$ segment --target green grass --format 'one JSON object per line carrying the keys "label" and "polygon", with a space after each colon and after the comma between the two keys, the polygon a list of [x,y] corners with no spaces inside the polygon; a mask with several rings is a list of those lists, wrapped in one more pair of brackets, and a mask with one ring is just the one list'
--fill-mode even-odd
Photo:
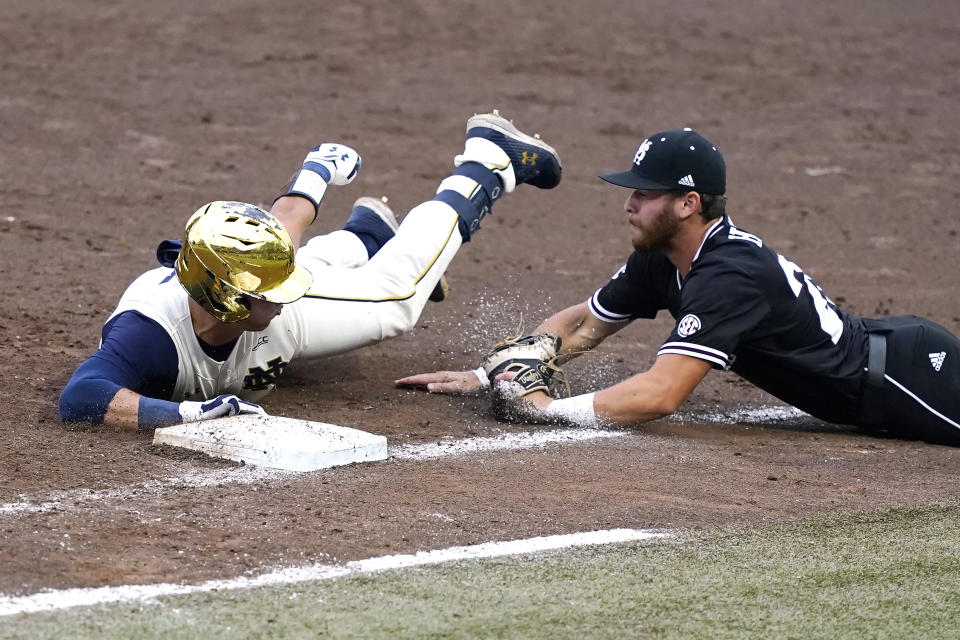
{"label": "green grass", "polygon": [[110,605],[0,618],[0,638],[313,638],[317,637],[544,638],[960,638],[960,506],[952,504],[848,516],[832,516],[761,527],[711,530],[668,541],[638,543],[408,569],[293,586],[163,598],[154,604]]}

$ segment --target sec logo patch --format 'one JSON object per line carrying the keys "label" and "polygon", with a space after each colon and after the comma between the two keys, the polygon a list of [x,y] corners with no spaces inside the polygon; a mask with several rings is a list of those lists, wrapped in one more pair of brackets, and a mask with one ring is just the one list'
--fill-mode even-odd
{"label": "sec logo patch", "polygon": [[677,329],[678,334],[682,337],[687,337],[697,332],[701,327],[701,321],[695,314],[688,314],[679,321]]}

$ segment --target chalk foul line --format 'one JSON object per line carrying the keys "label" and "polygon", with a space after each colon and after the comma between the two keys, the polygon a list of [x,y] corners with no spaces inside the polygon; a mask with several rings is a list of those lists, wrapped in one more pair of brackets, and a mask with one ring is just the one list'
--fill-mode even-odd
{"label": "chalk foul line", "polygon": [[395,569],[432,565],[457,561],[500,557],[572,548],[667,538],[674,536],[672,532],[631,529],[612,529],[499,542],[493,542],[406,554],[383,556],[349,562],[343,565],[318,564],[280,569],[252,577],[242,577],[226,580],[214,580],[192,585],[161,584],[51,590],[25,596],[12,597],[0,595],[0,617],[4,616],[57,610],[81,606],[91,606],[134,601],[145,602],[159,597],[292,584],[332,579],[350,575],[369,574]]}

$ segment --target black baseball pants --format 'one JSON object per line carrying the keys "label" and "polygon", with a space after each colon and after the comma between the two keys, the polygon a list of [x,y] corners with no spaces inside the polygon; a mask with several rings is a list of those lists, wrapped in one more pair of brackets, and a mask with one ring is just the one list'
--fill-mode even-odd
{"label": "black baseball pants", "polygon": [[865,319],[871,342],[871,346],[864,392],[864,413],[868,424],[888,430],[890,434],[898,437],[960,447],[960,339],[943,327],[929,320],[915,316],[896,316],[877,319]]}

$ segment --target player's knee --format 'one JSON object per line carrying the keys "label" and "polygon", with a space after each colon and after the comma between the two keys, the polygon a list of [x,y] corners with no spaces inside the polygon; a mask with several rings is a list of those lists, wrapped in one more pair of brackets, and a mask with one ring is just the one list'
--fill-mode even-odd
{"label": "player's knee", "polygon": [[412,329],[415,325],[419,318],[422,308],[406,302],[394,306],[382,321],[382,331],[384,339],[389,338],[396,337]]}
{"label": "player's knee", "polygon": [[390,322],[384,333],[386,338],[396,337],[405,333],[413,328],[418,320],[419,314],[401,313],[394,314]]}

